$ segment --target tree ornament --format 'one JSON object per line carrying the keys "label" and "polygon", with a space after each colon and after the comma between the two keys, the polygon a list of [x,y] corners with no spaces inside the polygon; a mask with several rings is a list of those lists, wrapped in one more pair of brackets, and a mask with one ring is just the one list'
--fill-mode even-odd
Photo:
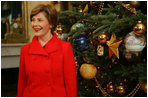
{"label": "tree ornament", "polygon": [[72,24],[71,31],[73,30],[76,30],[77,28],[84,27],[84,24],[80,23],[75,23],[73,26]]}
{"label": "tree ornament", "polygon": [[106,42],[109,48],[109,57],[111,57],[113,53],[117,56],[118,60],[119,58],[119,53],[118,48],[122,41],[123,40],[117,40],[116,37],[115,33],[113,33],[110,40]]}
{"label": "tree ornament", "polygon": [[81,34],[75,38],[74,41],[74,47],[78,50],[82,51],[88,49],[89,45],[89,41],[87,37],[86,37]]}
{"label": "tree ornament", "polygon": [[97,68],[92,64],[82,64],[80,68],[80,73],[83,78],[87,79],[91,79],[95,77],[97,72]]}
{"label": "tree ornament", "polygon": [[102,13],[102,12],[104,5],[104,1],[100,1],[99,9],[98,14],[101,15]]}
{"label": "tree ornament", "polygon": [[71,40],[72,36],[68,36],[67,41],[69,42]]}
{"label": "tree ornament", "polygon": [[87,57],[83,57],[83,59],[85,62],[86,63],[90,63],[90,62]]}
{"label": "tree ornament", "polygon": [[90,5],[95,8],[99,7],[98,6],[97,2],[95,1],[90,1]]}
{"label": "tree ornament", "polygon": [[89,8],[88,9],[88,5],[87,3],[83,11],[84,13],[88,12]]}
{"label": "tree ornament", "polygon": [[79,6],[79,12],[83,12],[83,10],[80,4]]}
{"label": "tree ornament", "polygon": [[125,92],[125,88],[122,84],[121,82],[120,85],[116,87],[116,89],[117,93],[122,94],[126,93]]}
{"label": "tree ornament", "polygon": [[142,34],[146,32],[146,27],[141,21],[137,21],[139,22],[134,26],[134,33],[138,34]]}
{"label": "tree ornament", "polygon": [[103,56],[104,54],[104,47],[102,45],[98,45],[97,50],[97,55],[99,56]]}
{"label": "tree ornament", "polygon": [[57,25],[55,32],[59,34],[62,34],[63,32],[63,27],[60,23],[60,25]]}
{"label": "tree ornament", "polygon": [[136,53],[126,51],[123,53],[124,57],[127,61],[132,63],[133,62],[138,62],[139,61],[141,57],[139,53],[135,52]]}
{"label": "tree ornament", "polygon": [[141,89],[144,90],[145,93],[147,93],[147,83],[143,84],[142,82],[141,87]]}
{"label": "tree ornament", "polygon": [[131,6],[132,7],[136,8],[140,6],[140,1],[129,1],[129,2]]}
{"label": "tree ornament", "polygon": [[57,37],[62,40],[66,41],[68,39],[66,39],[68,35],[67,33],[61,33],[63,34],[58,34]]}
{"label": "tree ornament", "polygon": [[110,93],[114,93],[114,91],[115,89],[113,84],[112,83],[108,83],[107,86],[107,92]]}
{"label": "tree ornament", "polygon": [[147,93],[147,84],[145,84],[143,88],[144,92]]}
{"label": "tree ornament", "polygon": [[107,39],[108,41],[108,37],[104,32],[102,33],[98,36],[99,43],[100,42],[102,44],[106,43]]}
{"label": "tree ornament", "polygon": [[76,72],[78,72],[79,67],[79,63],[76,57],[75,58],[75,62],[76,68]]}
{"label": "tree ornament", "polygon": [[136,14],[137,13],[135,8],[131,7],[131,5],[129,4],[124,4],[123,2],[122,6],[126,8],[126,9],[132,13]]}
{"label": "tree ornament", "polygon": [[99,43],[98,39],[95,39],[91,41],[91,43],[92,45],[97,47],[100,43]]}
{"label": "tree ornament", "polygon": [[124,40],[125,44],[126,50],[130,52],[135,52],[133,53],[137,52],[141,52],[144,48],[146,45],[146,40],[144,36],[145,35],[139,34],[141,35],[137,34],[133,33],[135,32],[129,32],[131,33],[127,34]]}

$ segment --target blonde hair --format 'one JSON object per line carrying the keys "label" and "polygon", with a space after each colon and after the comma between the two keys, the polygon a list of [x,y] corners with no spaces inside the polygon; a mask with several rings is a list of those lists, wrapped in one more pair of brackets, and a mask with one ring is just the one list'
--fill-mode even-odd
{"label": "blonde hair", "polygon": [[32,22],[32,17],[36,15],[41,12],[44,12],[45,17],[48,19],[49,25],[50,23],[52,27],[51,30],[52,34],[57,26],[58,18],[58,17],[56,9],[52,6],[48,4],[47,5],[41,4],[39,5],[38,5],[34,8],[33,8],[31,12],[30,19]]}

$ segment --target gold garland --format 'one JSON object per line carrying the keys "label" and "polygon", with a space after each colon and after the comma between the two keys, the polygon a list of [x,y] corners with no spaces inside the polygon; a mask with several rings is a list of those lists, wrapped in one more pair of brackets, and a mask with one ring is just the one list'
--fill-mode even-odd
{"label": "gold garland", "polygon": [[98,14],[101,15],[102,13],[102,12],[104,5],[104,1],[101,1],[99,7]]}
{"label": "gold garland", "polygon": [[[141,85],[140,81],[135,88],[127,95],[124,97],[132,97],[136,94],[139,89]],[[102,87],[98,81],[96,77],[94,78],[96,82],[98,87],[99,87],[100,90],[106,98],[108,96],[111,97],[115,97],[113,96],[112,96],[105,91]]]}

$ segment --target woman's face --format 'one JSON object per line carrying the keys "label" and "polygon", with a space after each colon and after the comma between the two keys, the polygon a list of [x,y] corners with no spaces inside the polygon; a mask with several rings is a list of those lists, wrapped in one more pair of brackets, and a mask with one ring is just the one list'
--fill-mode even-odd
{"label": "woman's face", "polygon": [[32,17],[32,19],[31,24],[34,31],[35,36],[40,37],[41,37],[45,36],[51,32],[51,25],[49,23],[47,18],[45,17],[44,12],[41,12],[36,15]]}

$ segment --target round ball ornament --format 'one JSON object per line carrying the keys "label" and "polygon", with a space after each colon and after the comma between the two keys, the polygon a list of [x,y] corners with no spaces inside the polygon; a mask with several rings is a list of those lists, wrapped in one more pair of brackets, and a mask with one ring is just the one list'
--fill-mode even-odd
{"label": "round ball ornament", "polygon": [[63,26],[61,25],[57,25],[56,30],[56,31],[58,34],[62,34],[63,32]]}
{"label": "round ball ornament", "polygon": [[131,1],[129,2],[131,6],[132,7],[136,8],[140,6],[140,1]]}
{"label": "round ball ornament", "polygon": [[143,89],[146,94],[147,92],[147,84],[145,84]]}
{"label": "round ball ornament", "polygon": [[101,33],[98,37],[99,42],[102,44],[106,43],[106,42],[108,38],[106,34],[105,33]]}
{"label": "round ball ornament", "polygon": [[141,89],[144,90],[145,93],[147,93],[147,83],[143,84],[141,84]]}
{"label": "round ball ornament", "polygon": [[82,64],[80,68],[80,73],[83,78],[87,79],[91,79],[95,77],[97,72],[97,68],[92,64]]}
{"label": "round ball ornament", "polygon": [[90,41],[89,40],[89,39],[81,34],[75,38],[74,41],[74,47],[78,50],[82,51],[88,49]]}
{"label": "round ball ornament", "polygon": [[117,93],[122,94],[126,93],[125,92],[125,87],[122,85],[120,85],[116,87],[116,89]]}
{"label": "round ball ornament", "polygon": [[65,42],[68,35],[67,33],[61,33],[63,34],[58,34],[58,36],[57,37],[62,40],[65,40]]}
{"label": "round ball ornament", "polygon": [[77,28],[84,27],[84,24],[80,23],[75,23],[73,26],[72,24],[71,31],[73,30],[76,30]]}
{"label": "round ball ornament", "polygon": [[127,34],[124,40],[126,49],[128,52],[141,52],[143,50],[146,45],[146,40],[144,36],[145,35],[140,34],[142,35],[136,34],[133,32],[129,32],[131,33]]}
{"label": "round ball ornament", "polygon": [[134,26],[134,33],[139,34],[145,33],[146,31],[146,27],[141,21],[137,21],[139,22]]}
{"label": "round ball ornament", "polygon": [[108,84],[107,87],[107,92],[109,93],[113,93],[114,91],[114,85],[110,84]]}

